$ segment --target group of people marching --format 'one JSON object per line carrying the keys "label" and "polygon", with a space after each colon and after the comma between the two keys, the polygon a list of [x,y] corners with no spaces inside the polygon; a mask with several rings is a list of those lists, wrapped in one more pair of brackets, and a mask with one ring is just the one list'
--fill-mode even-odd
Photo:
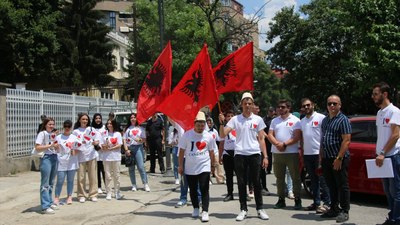
{"label": "group of people marching", "polygon": [[[290,177],[293,184],[294,210],[302,209],[299,163],[302,163],[310,175],[313,203],[304,209],[322,213],[321,218],[332,218],[341,223],[349,220],[350,195],[347,170],[350,162],[350,155],[348,149],[352,132],[349,120],[341,111],[342,102],[338,95],[330,95],[327,99],[327,116],[316,112],[314,102],[306,97],[301,102],[303,118],[299,118],[292,113],[291,103],[287,100],[279,100],[277,110],[277,116],[262,118],[254,113],[255,106],[253,96],[247,92],[242,95],[241,101],[242,113],[236,116],[232,111],[219,114],[219,134],[213,127],[213,119],[207,119],[203,112],[199,112],[193,122],[194,128],[185,132],[176,122],[170,121],[173,127],[169,135],[168,143],[172,149],[176,184],[181,184],[180,200],[175,207],[180,207],[187,204],[187,194],[189,187],[193,209],[192,216],[204,222],[209,221],[209,186],[211,182],[211,174],[215,175],[217,183],[224,183],[226,178],[227,192],[224,201],[233,200],[233,177],[236,173],[240,207],[236,220],[241,221],[247,217],[249,194],[254,194],[257,214],[260,219],[268,221],[269,217],[263,208],[263,193],[267,191],[265,180],[265,171],[270,171],[269,166],[273,158],[273,169],[276,178],[278,201],[273,208],[286,208],[285,195],[285,176]],[[78,200],[83,203],[88,198],[92,201],[97,201],[97,174],[99,158],[104,164],[106,189],[108,201],[112,196],[110,183],[113,179],[115,199],[120,199],[119,180],[120,149],[122,145],[127,155],[137,165],[146,191],[150,191],[144,166],[144,155],[143,144],[146,139],[146,131],[136,123],[136,115],[132,113],[129,126],[120,134],[115,120],[108,119],[105,128],[101,123],[101,115],[96,113],[90,127],[88,114],[80,114],[72,132],[72,122],[68,120],[64,122],[63,133],[56,136],[54,132],[54,120],[50,118],[43,119],[41,131],[36,138],[36,150],[46,152],[41,161],[41,204],[44,213],[54,213],[58,203],[62,185],[67,175],[67,205],[72,203],[72,193],[75,171],[78,170]],[[377,83],[373,89],[372,98],[380,110],[377,118],[378,136],[376,166],[382,166],[385,158],[391,159],[395,177],[383,179],[385,192],[388,198],[390,211],[384,224],[400,224],[400,183],[400,145],[399,138],[400,110],[391,104],[389,99],[390,87],[384,83]],[[137,191],[134,166],[129,168],[133,191]],[[89,193],[85,192],[85,174],[87,170],[89,181]],[[53,180],[57,173],[57,182],[54,200],[52,193]],[[221,169],[222,164],[225,171],[225,178]],[[181,182],[177,173],[182,175]],[[248,184],[250,193],[246,192]],[[164,170],[162,163],[159,169]],[[154,162],[151,168],[154,172]]]}
{"label": "group of people marching", "polygon": [[[83,203],[87,200],[94,202],[98,201],[97,194],[102,193],[101,184],[101,175],[105,184],[106,200],[111,200],[113,196],[118,200],[123,197],[120,192],[120,179],[121,147],[125,152],[129,166],[129,172],[132,185],[132,191],[136,191],[135,165],[137,167],[141,176],[145,191],[150,192],[150,188],[148,184],[146,172],[144,166],[144,153],[143,144],[146,139],[146,134],[143,128],[138,125],[135,112],[130,115],[130,123],[122,133],[111,112],[105,126],[102,122],[102,116],[98,113],[94,114],[91,125],[89,115],[85,113],[80,113],[76,122],[73,124],[71,120],[64,120],[62,134],[55,129],[55,122],[53,118],[44,116],[35,143],[36,150],[45,154],[40,158],[41,183],[40,188],[40,194],[42,214],[53,214],[59,207],[59,203],[72,204],[72,198],[75,175],[77,171],[77,195],[79,203]],[[61,203],[60,196],[65,179],[67,177],[67,199]],[[54,197],[53,196],[53,189],[55,178],[57,176]],[[89,187],[88,192],[86,192],[86,177],[89,182]],[[110,183],[113,182],[113,190]]]}

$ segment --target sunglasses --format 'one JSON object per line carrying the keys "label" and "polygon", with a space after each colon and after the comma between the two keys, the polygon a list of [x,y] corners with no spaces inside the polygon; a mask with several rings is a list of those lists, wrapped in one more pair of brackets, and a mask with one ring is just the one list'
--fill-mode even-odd
{"label": "sunglasses", "polygon": [[312,105],[310,103],[309,104],[305,104],[301,106],[304,107],[302,108],[309,107]]}
{"label": "sunglasses", "polygon": [[285,106],[278,106],[279,109],[285,109],[287,107]]}
{"label": "sunglasses", "polygon": [[68,129],[72,127],[73,126],[64,126],[64,128]]}
{"label": "sunglasses", "polygon": [[327,106],[333,106],[331,105],[336,106],[339,104],[336,102],[329,102],[328,101]]}

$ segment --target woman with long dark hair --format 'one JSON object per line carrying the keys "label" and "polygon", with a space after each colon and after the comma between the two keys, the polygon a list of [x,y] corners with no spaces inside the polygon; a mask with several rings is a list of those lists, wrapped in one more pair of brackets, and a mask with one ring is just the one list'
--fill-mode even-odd
{"label": "woman with long dark hair", "polygon": [[115,198],[118,200],[122,198],[120,191],[120,174],[121,154],[122,138],[120,132],[117,132],[118,128],[117,124],[115,120],[108,119],[106,125],[108,131],[106,137],[103,142],[102,148],[104,152],[103,154],[104,156],[103,161],[105,169],[106,179],[106,191],[107,193],[106,200],[111,200],[112,195],[111,186],[112,179],[114,183],[114,188]]}
{"label": "woman with long dark hair", "polygon": [[[98,152],[99,156],[97,160],[97,169],[98,189],[98,194],[103,194],[101,182],[103,179],[104,184],[106,183],[105,180],[105,173],[103,161],[103,151],[101,148]],[[95,113],[93,116],[92,122],[91,123],[91,127],[97,131],[103,136],[107,133],[105,127],[102,122],[102,115],[99,113]],[[102,143],[103,137],[100,141],[100,145],[104,144]]]}
{"label": "woman with long dark hair", "polygon": [[126,129],[124,133],[124,147],[126,156],[132,158],[130,159],[134,162],[132,166],[129,167],[129,172],[130,178],[132,185],[132,191],[137,191],[135,172],[135,164],[136,164],[140,174],[144,187],[145,191],[150,192],[150,188],[148,184],[147,175],[144,166],[144,158],[143,153],[144,155],[143,143],[145,142],[146,136],[144,128],[139,126],[136,117],[136,113],[132,113],[130,117],[130,124]]}
{"label": "woman with long dark hair", "polygon": [[[96,150],[95,151],[95,146],[99,146],[100,136],[96,130],[89,126],[88,127],[90,119],[87,113],[83,113],[78,114],[78,119],[75,124],[73,133],[82,143],[79,149],[80,151],[78,155],[79,165],[77,180],[77,191],[79,202],[84,203],[88,197],[92,202],[97,202],[97,196],[98,192],[97,187],[97,160],[98,154]],[[88,174],[89,186],[89,193],[86,193],[86,181],[85,176],[86,170]]]}
{"label": "woman with long dark hair", "polygon": [[48,117],[43,120],[41,130],[38,134],[36,139],[35,144],[36,151],[40,152],[44,152],[43,156],[40,160],[40,169],[41,177],[40,190],[41,208],[43,214],[54,214],[54,210],[59,208],[53,203],[52,193],[54,182],[55,177],[57,172],[57,153],[55,149],[59,147],[55,140],[56,134],[52,132],[54,131],[55,122],[53,118]]}

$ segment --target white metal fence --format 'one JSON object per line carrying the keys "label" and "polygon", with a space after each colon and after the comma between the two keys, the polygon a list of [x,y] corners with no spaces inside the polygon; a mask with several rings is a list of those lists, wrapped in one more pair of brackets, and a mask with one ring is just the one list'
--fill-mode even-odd
{"label": "white metal fence", "polygon": [[116,101],[105,99],[72,95],[49,93],[41,91],[32,91],[12,89],[6,89],[6,110],[7,118],[6,122],[7,136],[7,158],[19,158],[29,156],[34,144],[36,136],[36,132],[41,121],[39,116],[43,114],[54,118],[56,123],[56,128],[61,129],[64,120],[69,119],[76,122],[78,112],[85,112],[89,113],[91,120],[94,113],[101,113],[103,117],[104,123],[107,119],[110,111],[130,110],[131,106],[131,102]]}

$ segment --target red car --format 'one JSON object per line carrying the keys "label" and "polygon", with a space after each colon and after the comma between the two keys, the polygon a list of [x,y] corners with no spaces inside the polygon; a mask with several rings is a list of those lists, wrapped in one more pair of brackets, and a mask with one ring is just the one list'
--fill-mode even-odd
{"label": "red car", "polygon": [[[380,195],[384,195],[382,180],[378,178],[368,180],[365,159],[374,159],[376,156],[376,143],[377,137],[376,120],[375,116],[356,116],[350,118],[352,129],[351,141],[349,147],[350,155],[351,155],[349,168],[348,172],[350,191],[364,193]],[[311,195],[310,185],[311,183],[308,175],[304,168],[302,171],[302,182],[306,192]]]}
{"label": "red car", "polygon": [[349,147],[350,154],[351,156],[350,160],[350,164],[348,172],[349,178],[349,184],[351,192],[358,192],[381,195],[384,195],[382,180],[377,178],[368,180],[365,159],[374,159],[376,156],[376,145],[377,135],[376,120],[375,116],[362,116],[360,117],[353,117],[350,119],[352,127],[352,132],[351,141]]}

